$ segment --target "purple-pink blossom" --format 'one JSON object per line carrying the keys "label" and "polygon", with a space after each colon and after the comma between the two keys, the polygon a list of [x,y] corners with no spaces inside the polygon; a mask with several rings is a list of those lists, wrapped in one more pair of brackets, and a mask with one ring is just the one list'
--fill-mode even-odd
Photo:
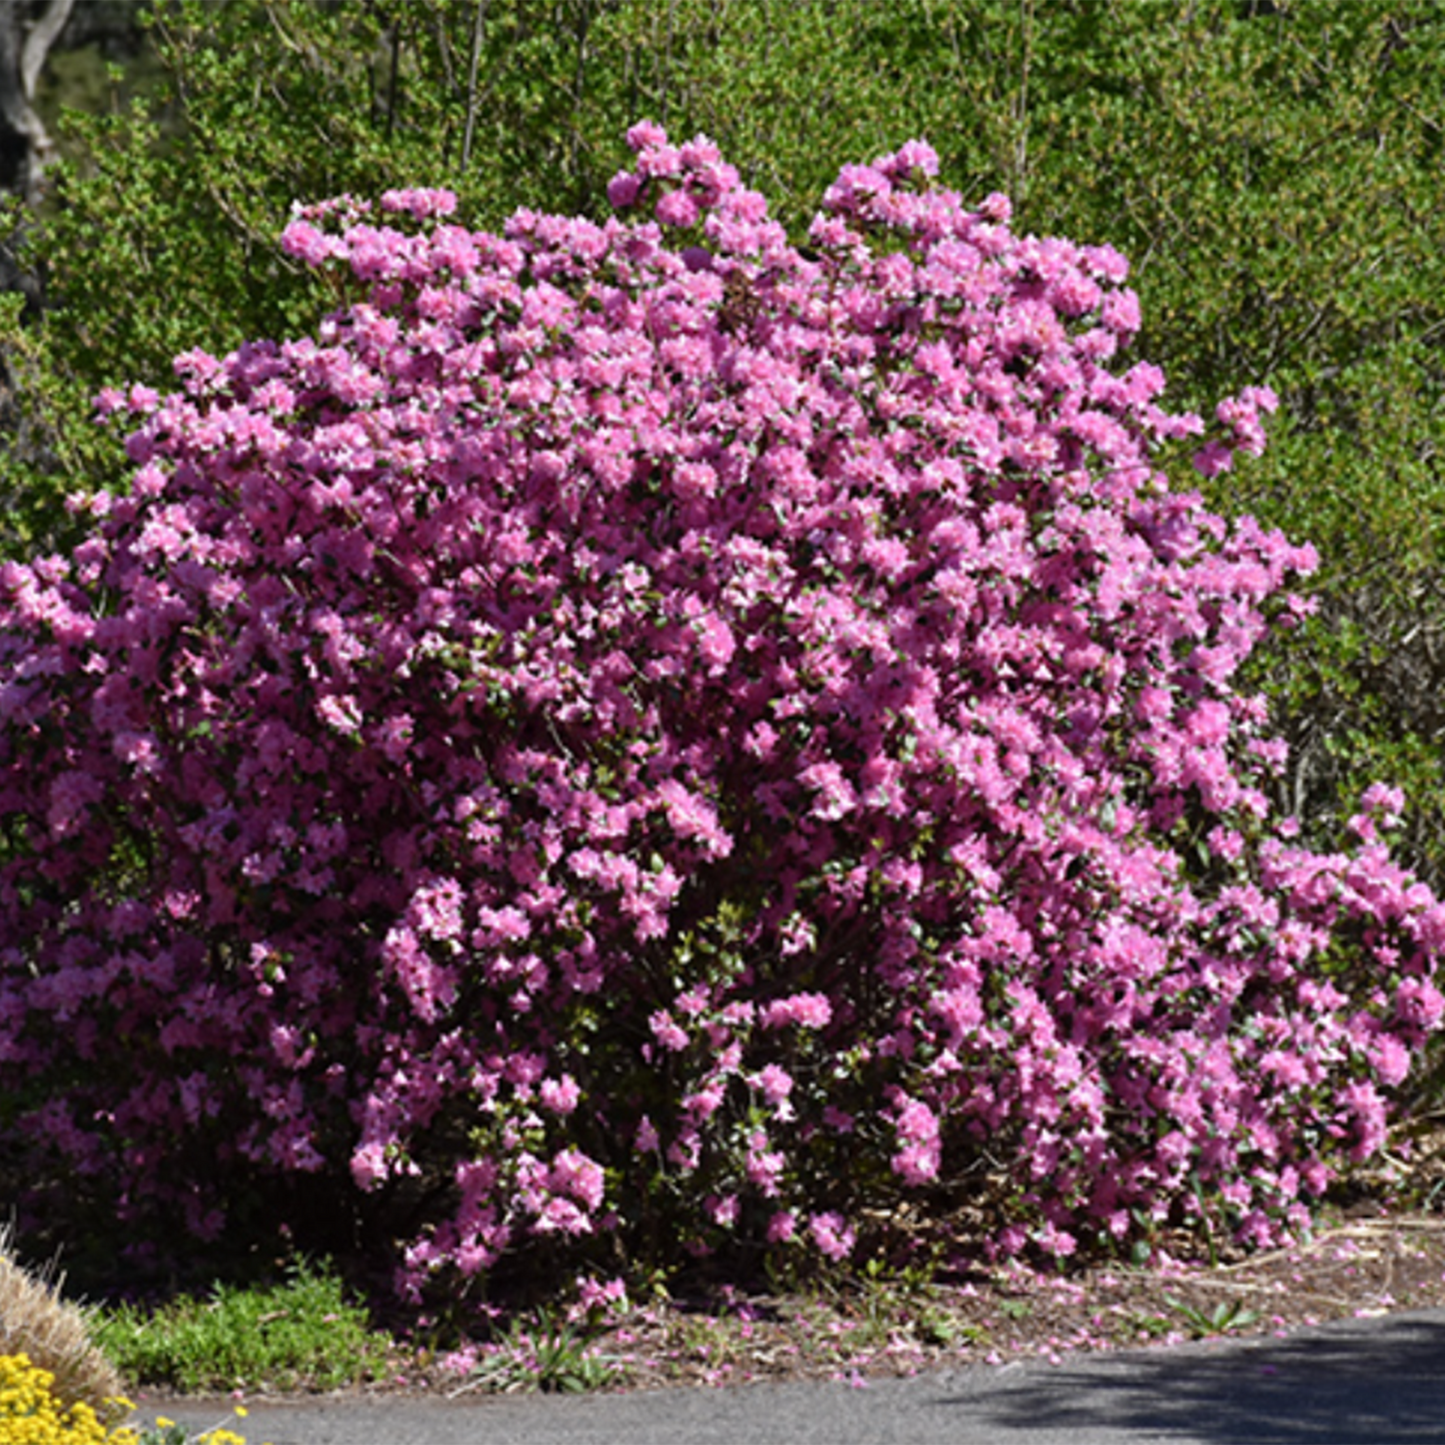
{"label": "purple-pink blossom", "polygon": [[10,1099],[0,1147],[26,1178],[56,1166],[116,1208],[214,1232],[234,1190],[313,1173],[346,1182],[376,1238],[397,1238],[398,1287],[412,1299],[451,1269],[472,1278],[546,1234],[549,1254],[587,1278],[643,1227],[708,1252],[732,1243],[847,1258],[871,1201],[929,1203],[939,1181],[993,1180],[1015,1202],[992,1247],[1054,1254],[1202,1209],[1253,1244],[1295,1229],[1338,1171],[1382,1145],[1397,1092],[1445,1016],[1437,975],[1445,910],[1387,851],[1404,800],[1384,785],[1367,790],[1336,853],[1311,849],[1271,801],[1286,749],[1238,678],[1270,628],[1298,621],[1314,552],[1244,518],[1225,520],[1160,469],[1187,436],[1205,473],[1251,465],[1276,398],[1249,386],[1202,417],[1162,411],[1163,371],[1128,352],[1144,318],[1112,248],[1015,234],[1005,196],[966,206],[922,141],[840,173],[801,252],[705,137],[679,144],[641,122],[606,221],[518,210],[498,234],[468,228],[445,191],[386,191],[375,213],[351,198],[298,208],[282,239],[289,256],[336,273],[346,303],[290,338],[178,358],[176,391],[108,390],[96,410],[130,432],[131,486],[72,506],[77,546],[0,569],[0,1095]]}

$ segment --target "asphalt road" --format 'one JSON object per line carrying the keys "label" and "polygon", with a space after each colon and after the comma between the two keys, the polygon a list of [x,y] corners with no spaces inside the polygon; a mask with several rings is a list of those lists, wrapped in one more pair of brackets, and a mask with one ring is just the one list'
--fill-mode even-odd
{"label": "asphalt road", "polygon": [[1441,1445],[1445,1440],[1445,1309],[1321,1326],[1280,1339],[1215,1340],[1171,1348],[1068,1357],[1058,1367],[1039,1362],[937,1372],[907,1380],[774,1384],[592,1396],[465,1397],[457,1401],[339,1397],[283,1403],[250,1402],[246,1420],[235,1422],[229,1402],[188,1401],[163,1412],[197,1431],[224,1421],[241,1430],[250,1445],[957,1445],[1374,1445]]}

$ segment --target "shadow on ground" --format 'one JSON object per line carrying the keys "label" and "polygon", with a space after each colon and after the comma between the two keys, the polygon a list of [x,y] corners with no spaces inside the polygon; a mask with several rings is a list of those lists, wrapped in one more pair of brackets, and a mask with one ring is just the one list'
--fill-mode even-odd
{"label": "shadow on ground", "polygon": [[980,1396],[943,1396],[935,1407],[967,1405],[970,1412],[989,1411],[1002,1439],[1008,1429],[1086,1439],[1105,1431],[1165,1440],[1173,1437],[1209,1445],[1437,1445],[1445,1438],[1445,1316],[1384,1319],[1366,1333],[1349,1321],[1285,1340],[1213,1341],[1182,1349],[1128,1355],[1040,1372],[1031,1368],[1015,1387]]}

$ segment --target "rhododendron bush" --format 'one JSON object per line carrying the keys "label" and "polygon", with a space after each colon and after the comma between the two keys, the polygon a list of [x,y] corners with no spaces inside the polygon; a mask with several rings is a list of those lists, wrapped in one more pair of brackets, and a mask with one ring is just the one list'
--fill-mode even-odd
{"label": "rhododendron bush", "polygon": [[1445,915],[1379,841],[1400,799],[1368,793],[1348,853],[1308,852],[1268,801],[1282,748],[1233,676],[1265,629],[1302,609],[1288,585],[1314,557],[1246,519],[1227,525],[1160,470],[1176,454],[1212,471],[1262,446],[1263,388],[1222,403],[1211,425],[1161,409],[1159,369],[1118,359],[1140,320],[1115,251],[1012,234],[1002,197],[965,210],[922,143],[840,175],[799,252],[706,140],[679,146],[642,124],[606,224],[519,211],[500,236],[468,233],[440,191],[303,208],[282,238],[287,253],[334,273],[340,305],[310,337],[178,358],[179,393],[106,395],[103,409],[130,421],[131,492],[76,501],[94,521],[73,553],[0,568],[0,1126],[15,1155],[99,1191],[136,1218],[176,1210],[203,1237],[224,1230],[227,1185],[330,1178],[397,1234],[403,1282],[481,1274],[538,1243],[573,1262],[752,1243],[843,1258],[886,1211],[985,1233],[994,1248],[1061,1253],[1170,1222],[1267,1242],[1299,1222],[1340,1166],[1378,1150],[1392,1093],[1445,1008],[1433,981]]}

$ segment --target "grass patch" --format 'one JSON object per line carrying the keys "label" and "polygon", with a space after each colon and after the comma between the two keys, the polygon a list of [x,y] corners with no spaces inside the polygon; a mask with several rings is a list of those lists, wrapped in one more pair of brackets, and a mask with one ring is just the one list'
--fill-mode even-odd
{"label": "grass patch", "polygon": [[533,1322],[515,1321],[497,1347],[479,1359],[468,1369],[466,1383],[451,1393],[458,1394],[473,1389],[491,1393],[510,1393],[518,1390],[551,1393],[582,1393],[606,1388],[615,1378],[614,1363],[597,1355],[591,1348],[590,1330],[555,1318],[545,1310]]}
{"label": "grass patch", "polygon": [[130,1382],[198,1394],[233,1391],[329,1391],[362,1383],[383,1373],[392,1346],[389,1338],[371,1329],[364,1309],[348,1301],[336,1276],[303,1261],[291,1266],[280,1284],[251,1288],[217,1285],[206,1299],[183,1295],[154,1311],[126,1304],[97,1313],[93,1328],[93,1340]]}

